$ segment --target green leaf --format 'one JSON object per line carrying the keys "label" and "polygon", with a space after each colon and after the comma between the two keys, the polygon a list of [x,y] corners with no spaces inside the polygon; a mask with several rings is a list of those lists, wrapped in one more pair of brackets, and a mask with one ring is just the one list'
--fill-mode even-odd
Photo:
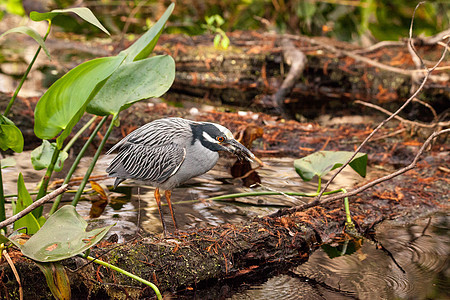
{"label": "green leaf", "polygon": [[216,34],[214,38],[214,39],[213,43],[215,48],[218,49],[220,44],[221,39],[221,35],[220,34]]}
{"label": "green leaf", "polygon": [[164,27],[174,8],[175,4],[172,3],[157,22],[143,35],[139,39],[123,52],[127,57],[125,62],[137,61],[146,58],[151,53],[155,46]]}
{"label": "green leaf", "polygon": [[113,225],[86,232],[87,223],[76,211],[74,207],[70,205],[66,205],[50,216],[46,222],[39,231],[28,240],[21,248],[23,254],[31,259],[42,262],[50,262],[57,261],[71,257],[81,253],[85,251],[99,242]]}
{"label": "green leaf", "polygon": [[228,37],[225,34],[222,38],[221,43],[222,48],[226,50],[226,48],[227,50],[230,44],[230,41]]}
{"label": "green leaf", "polygon": [[[33,203],[31,197],[26,189],[24,182],[22,173],[20,173],[17,184],[18,196],[14,206],[13,207],[13,213],[14,215],[20,212]],[[14,223],[14,229],[16,230],[22,227],[27,227],[27,231],[29,235],[36,233],[40,229],[40,225],[32,213],[29,213],[23,217],[15,222]],[[24,229],[18,232],[25,232],[25,229]]]}
{"label": "green leaf", "polygon": [[7,244],[5,243],[11,242],[11,240],[5,236],[1,234],[0,235],[0,244]]}
{"label": "green leaf", "polygon": [[110,35],[106,29],[98,20],[89,8],[85,7],[79,7],[75,8],[63,9],[52,10],[51,12],[43,13],[39,13],[34,11],[30,13],[30,18],[34,21],[52,20],[56,16],[60,14],[69,13],[75,13],[81,18],[88,22],[97,27],[107,34]]}
{"label": "green leaf", "polygon": [[23,151],[24,140],[21,131],[14,125],[12,125],[0,124],[0,148],[3,150],[11,149],[15,152],[19,153]]}
{"label": "green leaf", "polygon": [[4,116],[0,115],[0,148],[3,150],[12,149],[14,152],[19,153],[23,151],[24,140],[21,131],[17,128],[13,122]]}
{"label": "green leaf", "polygon": [[[304,181],[310,181],[315,176],[322,178],[329,172],[343,165],[353,154],[353,152],[343,151],[320,151],[294,161],[294,166],[297,172]],[[360,176],[365,177],[366,173],[367,159],[368,161],[367,154],[363,153],[358,153],[354,159],[349,164]]]}
{"label": "green leaf", "polygon": [[121,65],[113,74],[102,88],[88,105],[87,112],[98,115],[116,114],[139,100],[146,99],[152,97],[158,97],[165,93],[173,83],[175,76],[175,63],[171,56],[156,56],[153,57]]}
{"label": "green leaf", "polygon": [[49,52],[42,37],[40,36],[38,32],[33,29],[29,27],[23,26],[19,27],[13,28],[7,31],[0,35],[0,39],[1,38],[6,35],[12,33],[21,33],[26,34],[31,37],[41,46],[48,57],[50,60],[51,58]]}
{"label": "green leaf", "polygon": [[53,84],[41,98],[36,106],[35,113],[35,124],[34,129],[36,136],[42,139],[53,139],[61,130],[65,130],[64,137],[68,136],[71,130],[84,113],[87,104],[92,98],[105,81],[118,67],[123,62],[124,56],[118,56],[95,59],[84,63],[74,68]]}
{"label": "green leaf", "polygon": [[[56,143],[51,143],[44,139],[42,144],[31,152],[31,159],[34,170],[39,170],[46,169],[50,165],[53,154],[57,147]],[[64,151],[60,151],[58,159],[54,166],[54,170],[58,172],[62,170],[64,162],[68,158],[68,153]]]}
{"label": "green leaf", "polygon": [[48,263],[42,262],[36,262],[37,265],[44,274],[47,284],[56,300],[71,300],[71,293],[70,282],[67,275],[66,271],[64,267],[61,263],[57,262],[52,262]]}
{"label": "green leaf", "polygon": [[16,165],[16,160],[11,156],[9,157],[4,158],[6,159],[1,159],[0,161],[1,165],[1,169],[8,168],[6,167],[11,167]]}
{"label": "green leaf", "polygon": [[0,4],[4,5],[5,2],[6,2],[6,12],[11,13],[9,14],[14,14],[22,16],[24,16],[25,12],[22,4],[22,0],[7,0],[7,1],[0,1]]}

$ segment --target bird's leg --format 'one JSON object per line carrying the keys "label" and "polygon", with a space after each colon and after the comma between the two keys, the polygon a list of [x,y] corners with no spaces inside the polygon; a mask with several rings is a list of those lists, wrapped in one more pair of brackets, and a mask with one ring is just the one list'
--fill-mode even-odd
{"label": "bird's leg", "polygon": [[175,230],[178,230],[177,227],[175,216],[173,210],[173,208],[171,202],[171,192],[170,190],[166,190],[165,193],[165,197],[169,207],[172,218],[174,224]]}
{"label": "bird's leg", "polygon": [[161,197],[159,192],[159,188],[156,188],[154,193],[155,199],[157,203],[160,216],[161,222],[163,227],[163,231],[164,237],[167,237],[167,232],[165,223],[162,212],[161,203]]}

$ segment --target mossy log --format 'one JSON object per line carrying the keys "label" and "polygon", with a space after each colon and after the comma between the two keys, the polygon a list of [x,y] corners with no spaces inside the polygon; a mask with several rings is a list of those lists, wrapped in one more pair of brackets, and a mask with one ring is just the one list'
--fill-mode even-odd
{"label": "mossy log", "polygon": [[[217,298],[227,295],[228,290],[219,288],[236,279],[241,281],[250,276],[279,273],[308,259],[309,255],[323,243],[329,241],[344,231],[344,222],[345,218],[341,202],[325,207],[316,207],[275,218],[265,217],[257,218],[241,224],[230,224],[187,232],[181,232],[179,236],[164,240],[155,236],[148,236],[120,245],[105,241],[93,250],[92,255],[155,283],[163,291],[178,291],[188,295],[195,292],[198,297],[208,286],[208,295]],[[353,198],[351,208],[353,218],[361,233],[365,233],[383,219],[413,219],[443,208],[446,204],[445,193],[448,187],[445,178],[436,177],[431,184],[429,180],[418,180],[418,178],[428,178],[439,176],[438,162],[434,164],[420,164],[419,168],[407,176],[402,176],[377,186],[362,196]],[[80,258],[72,258],[63,262],[67,269],[76,270],[67,272],[70,279],[73,299],[140,299],[154,296],[153,291],[130,278]],[[22,282],[25,299],[45,299],[52,298],[44,277],[33,262],[21,256],[19,252],[10,251]],[[5,299],[18,299],[18,285],[9,265],[4,262],[0,265],[0,298]]]}

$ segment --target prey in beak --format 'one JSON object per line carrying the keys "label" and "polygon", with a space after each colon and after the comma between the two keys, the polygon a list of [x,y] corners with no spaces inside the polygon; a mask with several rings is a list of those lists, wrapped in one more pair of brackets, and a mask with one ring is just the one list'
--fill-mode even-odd
{"label": "prey in beak", "polygon": [[263,164],[261,160],[256,157],[253,153],[240,143],[234,139],[228,139],[226,142],[222,143],[222,147],[223,145],[229,153],[230,152],[237,156],[240,159],[245,159],[251,162],[255,161],[262,166],[263,166]]}

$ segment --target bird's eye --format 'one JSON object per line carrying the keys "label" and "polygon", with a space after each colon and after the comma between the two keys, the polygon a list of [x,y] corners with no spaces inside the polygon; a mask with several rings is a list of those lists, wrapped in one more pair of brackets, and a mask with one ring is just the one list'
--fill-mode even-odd
{"label": "bird's eye", "polygon": [[219,136],[215,139],[217,139],[217,141],[221,143],[225,141],[225,138],[223,136]]}

